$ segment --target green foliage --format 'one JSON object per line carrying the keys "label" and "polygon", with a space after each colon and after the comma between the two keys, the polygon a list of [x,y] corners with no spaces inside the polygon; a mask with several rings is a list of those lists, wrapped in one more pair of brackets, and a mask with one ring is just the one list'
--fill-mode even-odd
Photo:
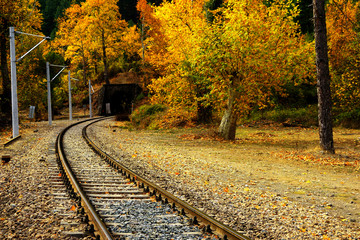
{"label": "green foliage", "polygon": [[143,92],[142,92],[138,95],[137,96],[135,99],[135,103],[136,102],[140,101],[145,98],[145,96]]}
{"label": "green foliage", "polygon": [[213,22],[215,18],[215,17],[212,11],[213,11],[221,7],[224,1],[222,0],[208,0],[210,1],[206,2],[204,7],[206,12],[206,17],[209,22]]}
{"label": "green foliage", "polygon": [[166,110],[166,106],[159,104],[156,104],[152,105],[142,105],[131,114],[130,119],[134,126],[143,128],[147,128],[156,117],[161,114]]}
{"label": "green foliage", "polygon": [[315,83],[310,83],[294,84],[293,82],[289,82],[282,86],[284,92],[281,94],[274,92],[271,98],[272,104],[275,106],[280,106],[286,108],[302,108],[317,103],[317,93]]}
{"label": "green foliage", "polygon": [[[40,0],[40,6],[41,4],[40,10],[43,15],[44,19],[43,23],[42,24],[42,31],[46,36],[50,36],[54,38],[57,29],[57,25],[56,23],[57,19],[62,17],[65,9],[66,9],[70,6],[73,1],[71,0]],[[75,1],[78,2],[83,2],[81,1]]]}
{"label": "green foliage", "polygon": [[318,125],[317,116],[317,105],[309,105],[311,106],[300,108],[296,108],[276,109],[264,111],[254,111],[248,119],[244,119],[243,121],[262,121],[267,120],[282,123],[286,126],[300,126],[305,127],[316,126]]}
{"label": "green foliage", "polygon": [[359,129],[360,127],[360,109],[358,108],[348,112],[343,112],[336,115],[335,120],[335,124],[338,125],[348,128],[354,128]]}

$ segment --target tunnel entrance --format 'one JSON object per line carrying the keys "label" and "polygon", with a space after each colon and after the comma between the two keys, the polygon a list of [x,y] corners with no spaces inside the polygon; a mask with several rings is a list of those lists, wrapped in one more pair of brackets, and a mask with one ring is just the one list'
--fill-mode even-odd
{"label": "tunnel entrance", "polygon": [[103,116],[108,115],[127,115],[131,114],[132,104],[136,98],[142,91],[141,87],[137,84],[105,84],[100,90],[97,103],[98,105],[98,114]]}

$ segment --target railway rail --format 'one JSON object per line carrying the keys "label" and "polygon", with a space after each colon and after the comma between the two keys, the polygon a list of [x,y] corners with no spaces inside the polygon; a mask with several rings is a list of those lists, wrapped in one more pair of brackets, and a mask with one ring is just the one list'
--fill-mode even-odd
{"label": "railway rail", "polygon": [[145,179],[121,164],[97,146],[93,142],[87,135],[86,130],[89,125],[107,118],[87,120],[68,126],[60,133],[56,142],[56,149],[61,176],[70,194],[78,202],[78,212],[84,215],[83,220],[89,223],[89,231],[99,239],[220,239],[249,239],[188,204],[170,193]]}

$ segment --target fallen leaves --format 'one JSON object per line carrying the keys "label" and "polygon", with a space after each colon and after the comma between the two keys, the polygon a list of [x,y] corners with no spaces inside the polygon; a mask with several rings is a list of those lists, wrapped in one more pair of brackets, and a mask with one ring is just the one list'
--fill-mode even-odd
{"label": "fallen leaves", "polygon": [[[312,153],[304,153],[300,151],[280,151],[278,152],[272,152],[272,153],[275,157],[284,159],[288,160],[303,161],[309,163],[325,165],[338,166],[343,166],[352,167],[356,169],[354,170],[359,170],[360,164],[360,160],[356,159],[360,159],[360,155],[359,154],[354,152],[352,153],[352,157],[346,156],[344,156],[340,154],[330,155],[332,156],[322,154]],[[325,172],[322,174],[326,174]]]}

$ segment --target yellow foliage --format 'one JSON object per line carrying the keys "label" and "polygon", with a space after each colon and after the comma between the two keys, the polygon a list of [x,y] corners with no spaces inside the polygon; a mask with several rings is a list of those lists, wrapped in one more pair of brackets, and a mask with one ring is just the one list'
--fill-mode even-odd
{"label": "yellow foliage", "polygon": [[329,47],[329,56],[332,78],[332,90],[334,103],[337,110],[342,112],[354,110],[356,108],[360,108],[359,101],[360,103],[360,86],[359,82],[360,68],[359,61],[360,53],[359,49],[358,28],[359,28],[357,16],[360,3],[346,0],[338,0],[336,1],[329,1],[327,8],[327,27]]}
{"label": "yellow foliage", "polygon": [[86,77],[92,69],[95,73],[101,59],[105,66],[105,58],[108,63],[121,56],[125,53],[132,54],[137,54],[139,47],[139,35],[135,26],[129,28],[125,20],[121,19],[116,0],[88,0],[80,4],[72,4],[66,11],[63,18],[59,20],[59,27],[55,41],[53,43],[53,49],[60,53],[64,53],[66,59],[71,61],[72,68],[75,69],[82,65],[82,73],[86,83]]}
{"label": "yellow foliage", "polygon": [[[153,93],[152,100],[173,107],[182,106],[194,111],[199,104],[211,105],[213,109],[221,111],[226,107],[226,102],[230,89],[234,89],[237,93],[235,110],[237,114],[246,113],[255,106],[262,108],[268,106],[268,99],[273,90],[282,91],[281,86],[288,81],[295,81],[300,82],[315,72],[314,64],[313,43],[306,42],[299,32],[299,27],[293,19],[299,14],[299,10],[290,1],[280,0],[276,1],[269,7],[264,5],[262,0],[250,1],[227,0],[222,8],[212,13],[216,16],[214,23],[209,21],[204,10],[204,1],[178,0],[170,2],[164,2],[161,6],[148,9],[148,5],[142,5],[142,9],[147,9],[147,14],[143,14],[144,20],[152,18],[152,26],[156,26],[157,32],[161,32],[162,41],[155,41],[156,35],[151,36],[147,53],[147,61],[157,66],[161,71],[162,76],[153,80],[149,87]],[[160,48],[162,56],[151,53]]]}

